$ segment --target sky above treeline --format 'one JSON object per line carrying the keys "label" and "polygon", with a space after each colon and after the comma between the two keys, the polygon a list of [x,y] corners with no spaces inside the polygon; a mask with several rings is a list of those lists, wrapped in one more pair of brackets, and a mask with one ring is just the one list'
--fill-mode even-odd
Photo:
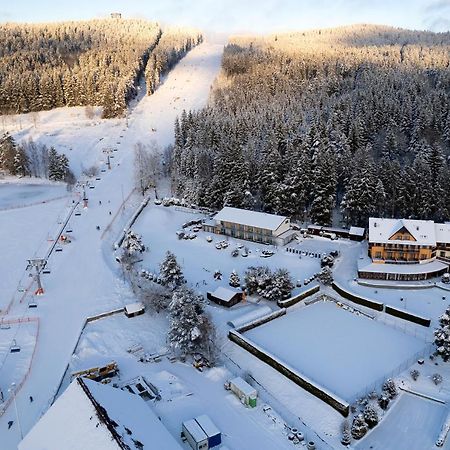
{"label": "sky above treeline", "polygon": [[126,17],[154,19],[164,23],[198,27],[206,31],[216,31],[222,33],[251,32],[264,33],[293,30],[329,27],[358,23],[370,23],[397,26],[405,28],[438,31],[450,31],[450,0],[189,0],[38,0],[0,0],[0,22],[40,22],[97,18],[106,17],[112,12],[120,12]]}

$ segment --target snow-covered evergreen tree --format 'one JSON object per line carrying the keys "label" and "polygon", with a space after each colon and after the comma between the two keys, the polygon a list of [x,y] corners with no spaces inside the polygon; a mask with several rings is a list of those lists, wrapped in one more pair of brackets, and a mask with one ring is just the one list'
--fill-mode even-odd
{"label": "snow-covered evergreen tree", "polygon": [[333,281],[333,275],[330,267],[327,267],[327,266],[322,268],[317,277],[317,278],[322,284],[326,285],[330,285]]}
{"label": "snow-covered evergreen tree", "polygon": [[345,446],[348,446],[351,442],[351,436],[350,425],[348,421],[349,420],[344,420],[341,426],[341,434],[342,432],[341,440],[341,444]]}
{"label": "snow-covered evergreen tree", "polygon": [[229,285],[233,287],[239,287],[240,285],[240,278],[236,271],[237,270],[233,270],[230,275],[229,281]]}
{"label": "snow-covered evergreen tree", "polygon": [[439,327],[434,332],[434,342],[437,348],[436,349],[437,354],[441,356],[445,362],[450,359],[450,306],[446,309],[445,313],[440,316],[439,321]]}
{"label": "snow-covered evergreen tree", "polygon": [[126,234],[122,244],[122,248],[126,250],[131,256],[137,253],[143,253],[146,248],[142,241],[142,236],[136,233],[131,230],[129,230]]}
{"label": "snow-covered evergreen tree", "polygon": [[175,255],[171,252],[167,250],[166,256],[164,260],[160,265],[160,275],[161,283],[171,288],[176,288],[177,286],[181,286],[184,282],[184,277],[181,268],[176,259]]}

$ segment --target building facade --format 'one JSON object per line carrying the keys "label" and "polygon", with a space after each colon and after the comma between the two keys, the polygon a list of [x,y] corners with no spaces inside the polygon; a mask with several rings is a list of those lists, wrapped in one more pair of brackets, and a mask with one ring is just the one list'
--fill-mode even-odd
{"label": "building facade", "polygon": [[240,239],[269,244],[283,245],[291,240],[295,234],[291,229],[289,218],[282,216],[230,207],[225,207],[218,213],[214,217],[211,221],[203,223],[203,229],[207,232],[224,235]]}

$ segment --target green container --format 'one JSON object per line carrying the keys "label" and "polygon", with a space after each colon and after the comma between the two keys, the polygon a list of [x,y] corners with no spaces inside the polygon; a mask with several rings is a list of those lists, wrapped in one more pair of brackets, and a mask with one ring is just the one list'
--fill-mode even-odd
{"label": "green container", "polygon": [[257,403],[257,398],[255,397],[249,397],[249,406],[253,408],[256,407]]}

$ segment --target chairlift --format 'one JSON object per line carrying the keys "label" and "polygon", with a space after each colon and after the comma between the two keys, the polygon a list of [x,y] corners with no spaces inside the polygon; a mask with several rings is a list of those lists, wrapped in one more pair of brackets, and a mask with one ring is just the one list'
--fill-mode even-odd
{"label": "chairlift", "polygon": [[102,179],[100,177],[96,177],[96,181],[100,181]]}
{"label": "chairlift", "polygon": [[37,308],[37,302],[35,300],[31,300],[28,304],[28,307],[31,308]]}
{"label": "chairlift", "polygon": [[45,274],[50,274],[51,272],[51,271],[50,267],[46,264],[47,265],[43,268],[42,273]]}
{"label": "chairlift", "polygon": [[77,216],[81,216],[81,212],[79,211],[75,211],[75,214],[73,215]]}
{"label": "chairlift", "polygon": [[65,229],[66,233],[72,233],[73,231],[71,226],[69,225],[71,224],[68,224],[66,230]]}
{"label": "chairlift", "polygon": [[0,323],[0,329],[5,330],[9,330],[11,327],[9,323],[4,323],[2,320]]}
{"label": "chairlift", "polygon": [[106,169],[101,169],[102,174],[103,173],[106,172]]}
{"label": "chairlift", "polygon": [[90,184],[89,189],[94,189],[94,187],[95,186],[91,185]]}
{"label": "chairlift", "polygon": [[20,352],[21,349],[19,345],[18,346],[15,339],[13,339],[12,344],[10,348],[10,353],[16,353]]}
{"label": "chairlift", "polygon": [[25,292],[25,288],[21,285],[19,285],[17,291],[22,293]]}
{"label": "chairlift", "polygon": [[62,252],[63,251],[62,247],[56,247],[55,250],[55,252]]}

